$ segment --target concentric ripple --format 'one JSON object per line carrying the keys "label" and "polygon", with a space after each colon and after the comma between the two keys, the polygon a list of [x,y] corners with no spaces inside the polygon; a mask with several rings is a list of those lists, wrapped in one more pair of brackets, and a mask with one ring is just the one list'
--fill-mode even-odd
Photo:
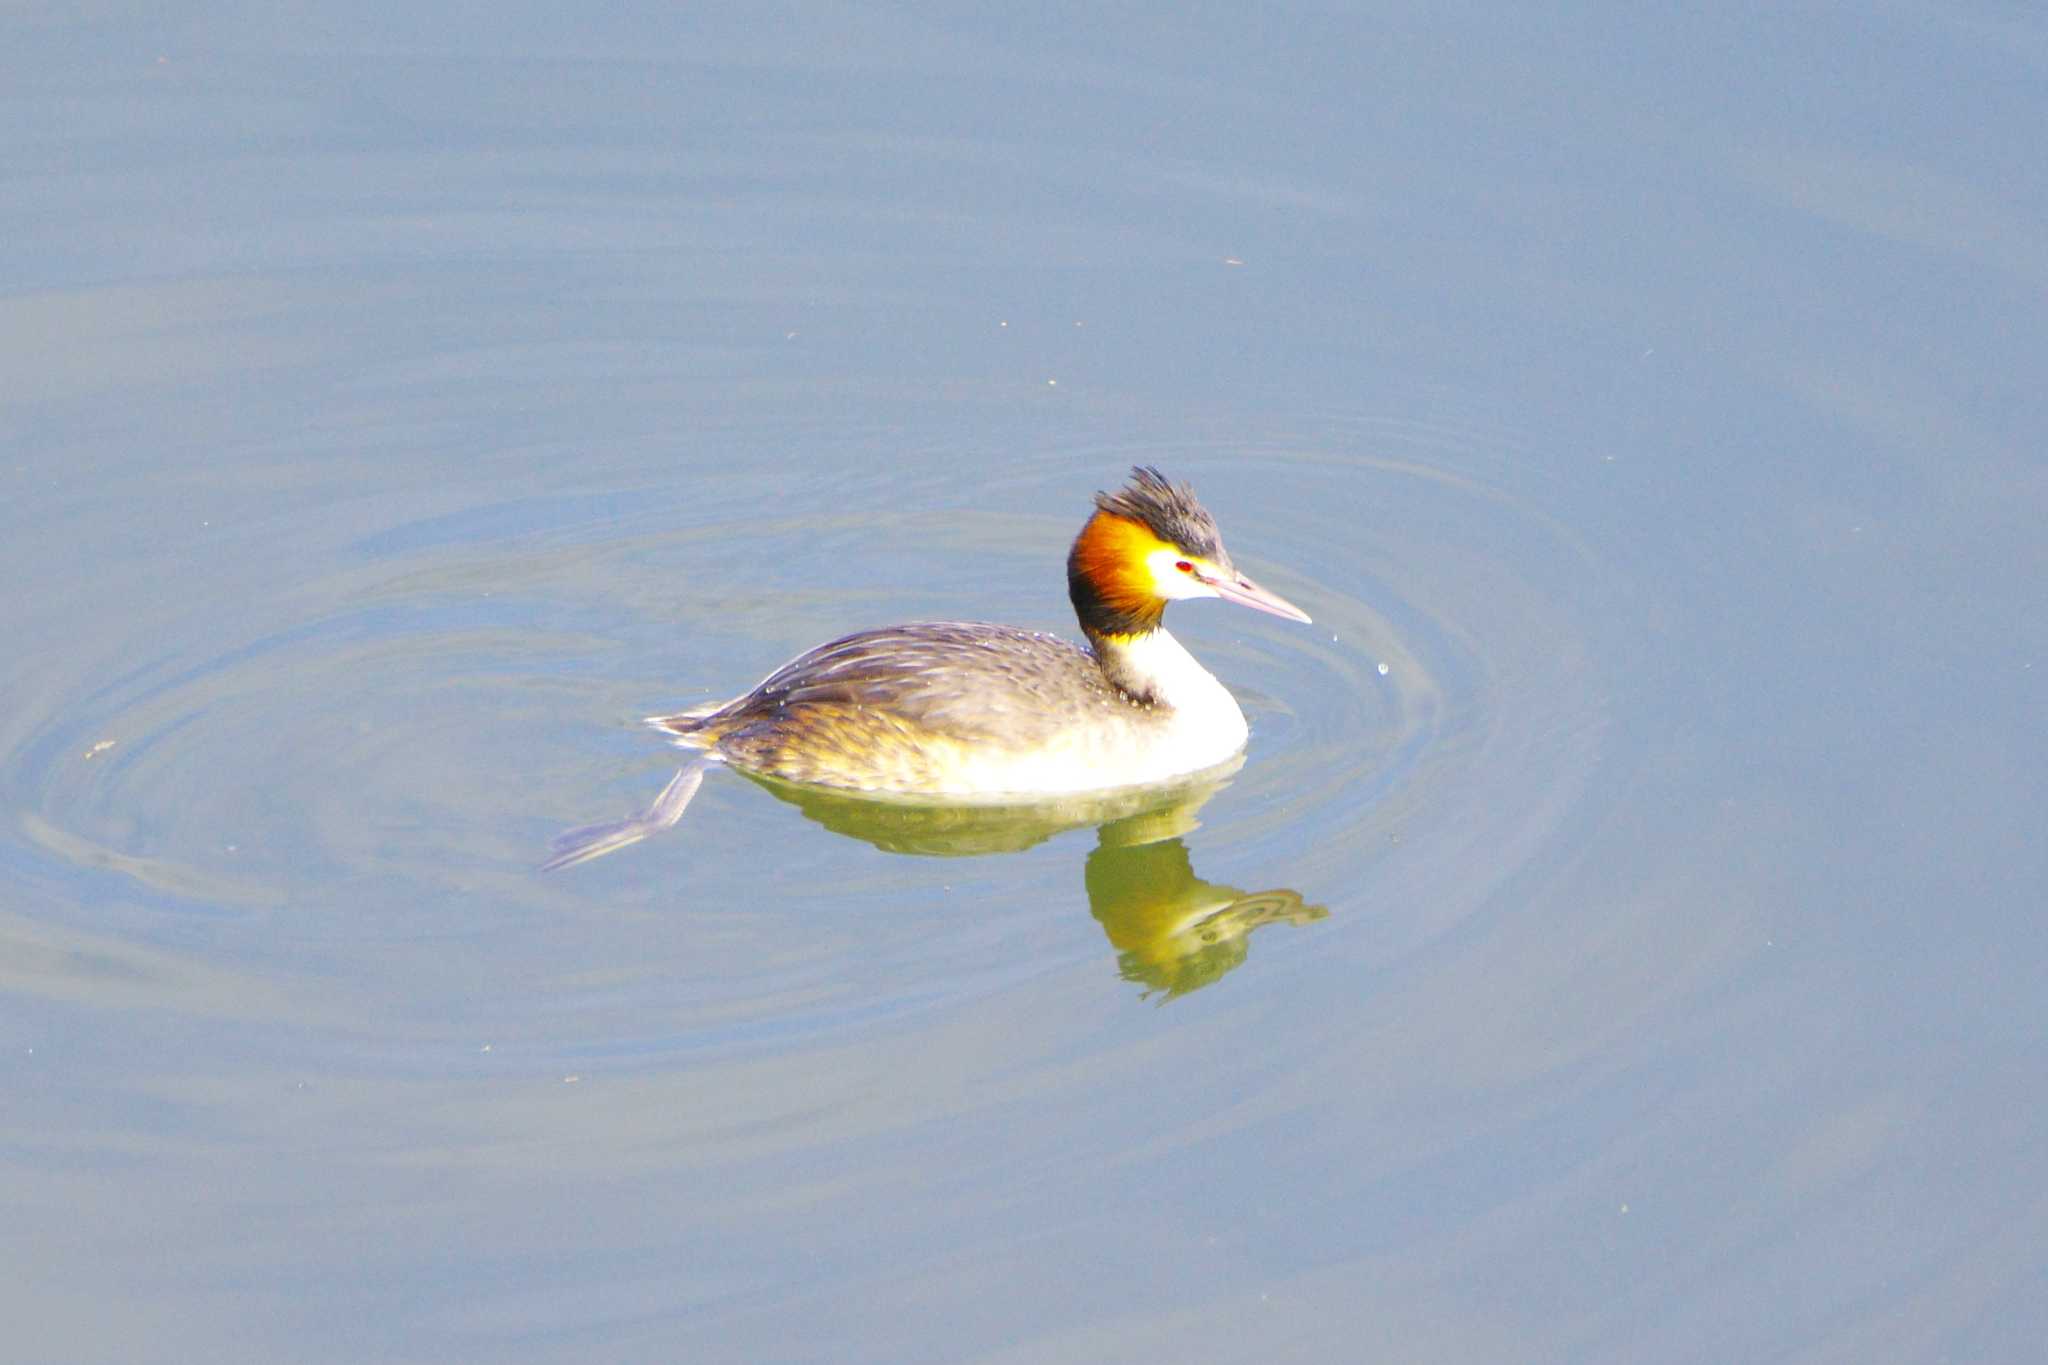
{"label": "concentric ripple", "polygon": [[[71,658],[73,700],[25,728],[10,762],[26,809],[11,858],[57,900],[80,903],[87,932],[129,933],[158,945],[192,939],[194,923],[260,923],[268,937],[220,927],[201,936],[272,973],[362,977],[378,943],[400,950],[370,993],[405,995],[413,1029],[440,1013],[549,1033],[512,1003],[531,988],[645,1017],[647,1031],[574,1045],[617,1059],[708,1046],[749,1048],[967,998],[1019,978],[1114,960],[1082,914],[1080,835],[1026,853],[940,868],[843,846],[746,783],[711,782],[674,836],[545,885],[530,872],[549,833],[630,809],[665,781],[669,755],[637,729],[638,715],[740,687],[828,631],[915,617],[989,618],[1067,631],[1059,559],[1091,492],[1142,461],[1197,483],[1241,563],[1316,617],[1305,627],[1202,602],[1175,610],[1175,631],[1243,697],[1254,726],[1249,760],[1186,836],[1196,874],[1328,905],[1330,919],[1261,932],[1250,957],[1343,947],[1372,959],[1438,935],[1520,868],[1577,810],[1602,742],[1597,626],[1616,584],[1585,547],[1512,484],[1513,445],[1496,430],[1331,418],[1178,450],[1117,439],[1008,459],[996,475],[959,460],[906,459],[904,473],[856,472],[870,433],[844,433],[840,473],[771,494],[762,474],[663,490],[651,474],[599,496],[483,502],[385,522],[305,555],[296,578],[250,584],[233,614],[201,601],[156,623],[168,646],[87,687],[93,660]],[[479,995],[458,1001],[425,984],[432,965],[404,948],[449,940],[481,945]],[[654,915],[632,961],[593,960],[577,936],[590,915]],[[1041,931],[1048,897],[1071,906],[1055,943]]]}

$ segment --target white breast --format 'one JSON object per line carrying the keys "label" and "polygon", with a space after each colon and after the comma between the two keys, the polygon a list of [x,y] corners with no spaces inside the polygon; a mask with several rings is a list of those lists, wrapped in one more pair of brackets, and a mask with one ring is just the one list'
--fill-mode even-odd
{"label": "white breast", "polygon": [[1213,769],[1240,753],[1249,734],[1245,717],[1231,693],[1164,629],[1117,645],[1124,676],[1143,683],[1153,705],[1122,704],[1094,714],[1076,716],[1074,726],[1027,750],[1006,750],[998,746],[964,755],[948,786],[961,794],[984,796],[1007,794],[1069,794],[1166,781]]}

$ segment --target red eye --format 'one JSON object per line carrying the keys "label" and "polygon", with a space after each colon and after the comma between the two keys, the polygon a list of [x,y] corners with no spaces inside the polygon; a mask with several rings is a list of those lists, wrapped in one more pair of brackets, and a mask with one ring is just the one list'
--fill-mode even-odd
{"label": "red eye", "polygon": [[1176,569],[1184,573],[1193,573],[1193,565],[1188,561],[1182,560],[1176,562]]}

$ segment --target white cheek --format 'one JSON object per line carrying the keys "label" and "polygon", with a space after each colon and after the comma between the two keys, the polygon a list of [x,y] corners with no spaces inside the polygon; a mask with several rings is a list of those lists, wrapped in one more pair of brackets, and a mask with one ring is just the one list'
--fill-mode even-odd
{"label": "white cheek", "polygon": [[1183,559],[1174,549],[1159,549],[1148,556],[1147,562],[1158,595],[1167,601],[1219,596],[1214,590],[1176,567]]}

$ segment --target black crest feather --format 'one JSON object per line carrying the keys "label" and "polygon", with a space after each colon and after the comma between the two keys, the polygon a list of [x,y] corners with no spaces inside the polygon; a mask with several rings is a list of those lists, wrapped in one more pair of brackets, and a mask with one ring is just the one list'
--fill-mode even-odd
{"label": "black crest feather", "polygon": [[1201,506],[1189,484],[1171,482],[1155,467],[1135,466],[1128,486],[1113,493],[1096,493],[1095,503],[1102,511],[1141,522],[1159,538],[1193,554],[1223,564],[1228,563],[1214,518]]}

